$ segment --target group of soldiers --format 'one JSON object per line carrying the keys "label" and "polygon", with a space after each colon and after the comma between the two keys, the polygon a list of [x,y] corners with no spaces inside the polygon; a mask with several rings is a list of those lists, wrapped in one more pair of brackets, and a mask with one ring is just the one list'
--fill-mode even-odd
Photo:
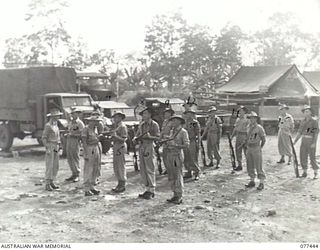
{"label": "group of soldiers", "polygon": [[[212,107],[208,112],[209,117],[202,134],[196,114],[191,105],[185,104],[185,110],[182,116],[176,115],[174,110],[169,107],[164,110],[164,120],[161,129],[156,121],[152,120],[153,110],[146,107],[138,114],[143,118],[133,139],[134,145],[139,145],[139,158],[141,179],[146,191],[138,195],[139,198],[149,200],[155,197],[156,181],[156,171],[153,159],[155,143],[163,147],[162,156],[169,182],[173,195],[167,202],[178,204],[182,203],[182,199],[184,187],[184,180],[194,178],[195,181],[199,180],[201,172],[198,161],[199,151],[203,140],[207,140],[207,154],[210,162],[206,167],[220,168],[221,157],[219,148],[222,131],[222,121],[217,115],[217,107]],[[101,192],[94,187],[98,184],[101,173],[101,145],[99,141],[99,136],[108,136],[113,142],[113,169],[118,182],[116,187],[111,190],[115,193],[125,192],[127,179],[125,164],[125,156],[127,149],[128,130],[123,121],[126,117],[124,113],[120,112],[113,113],[113,128],[105,132],[101,122],[103,118],[99,112],[94,112],[91,116],[84,119],[86,124],[79,119],[79,110],[73,108],[68,126],[67,141],[67,158],[72,174],[66,181],[78,182],[80,171],[80,153],[81,141],[83,146],[84,168],[83,172],[85,196],[97,195]],[[255,187],[255,177],[259,179],[258,191],[264,189],[264,183],[266,176],[263,169],[262,149],[266,141],[266,134],[264,128],[258,123],[259,117],[255,112],[248,110],[245,106],[240,106],[237,111],[237,117],[232,134],[231,139],[236,138],[235,149],[238,164],[233,171],[242,171],[242,155],[245,154],[247,170],[250,180],[245,186],[249,188]],[[46,170],[45,175],[47,192],[60,188],[54,183],[59,167],[59,156],[60,134],[57,122],[62,113],[58,110],[52,110],[48,115],[49,121],[45,126],[42,139],[46,149]],[[314,178],[317,178],[318,165],[315,159],[315,151],[319,129],[317,120],[313,118],[310,106],[305,106],[302,110],[305,117],[300,126],[294,144],[302,137],[302,141],[300,149],[300,160],[303,171],[302,177],[307,177],[308,156],[314,171]],[[294,128],[294,119],[288,112],[289,108],[286,104],[280,106],[278,146],[281,157],[278,163],[285,163],[285,156],[289,156],[288,163],[290,164],[292,156],[292,148],[290,141]],[[182,175],[185,167],[186,173]]]}

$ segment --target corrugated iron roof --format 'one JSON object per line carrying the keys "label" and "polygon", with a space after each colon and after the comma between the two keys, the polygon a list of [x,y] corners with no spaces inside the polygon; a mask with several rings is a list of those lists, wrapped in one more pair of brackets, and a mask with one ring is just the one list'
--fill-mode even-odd
{"label": "corrugated iron roof", "polygon": [[317,91],[320,91],[320,71],[306,71],[302,73],[304,74],[303,75],[309,82]]}
{"label": "corrugated iron roof", "polygon": [[268,88],[293,67],[296,67],[293,65],[288,65],[286,66],[244,66],[239,69],[235,75],[231,78],[229,82],[217,89],[218,92],[227,92],[248,93],[259,92],[260,86],[264,86]]}

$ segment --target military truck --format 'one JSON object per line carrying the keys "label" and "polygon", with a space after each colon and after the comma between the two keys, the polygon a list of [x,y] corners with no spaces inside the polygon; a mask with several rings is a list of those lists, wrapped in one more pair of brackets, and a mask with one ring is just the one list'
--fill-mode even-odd
{"label": "military truck", "polygon": [[62,133],[63,154],[65,151],[65,139],[63,135],[67,127],[67,119],[69,118],[71,107],[76,107],[83,111],[83,116],[88,116],[94,109],[90,95],[85,93],[76,93],[76,72],[71,68],[49,66],[51,67],[34,67],[14,69],[6,69],[0,70],[0,150],[9,150],[13,143],[14,138],[24,139],[26,136],[30,135],[38,140],[41,145],[41,138],[44,126],[47,121],[47,114],[53,108],[57,108],[64,114],[59,121],[59,127]]}

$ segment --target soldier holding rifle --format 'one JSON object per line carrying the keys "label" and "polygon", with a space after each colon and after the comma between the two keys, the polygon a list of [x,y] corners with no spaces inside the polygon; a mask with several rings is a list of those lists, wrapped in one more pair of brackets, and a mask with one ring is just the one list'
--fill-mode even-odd
{"label": "soldier holding rifle", "polygon": [[79,114],[82,112],[76,108],[72,108],[71,111],[71,119],[69,122],[68,126],[67,143],[66,148],[67,146],[67,160],[72,173],[71,177],[67,178],[66,181],[70,181],[77,182],[79,181],[80,167],[79,163],[80,159],[80,145],[81,133],[84,127],[84,123],[79,119]]}
{"label": "soldier holding rifle", "polygon": [[217,111],[216,107],[211,107],[213,108],[208,111],[209,113],[209,118],[207,122],[201,140],[202,138],[202,141],[207,134],[207,149],[208,157],[210,160],[209,167],[213,167],[213,155],[216,160],[216,168],[214,169],[218,169],[219,167],[220,162],[221,158],[219,150],[220,144],[220,140],[222,132],[222,123],[221,119],[217,116],[216,115],[216,111]]}
{"label": "soldier holding rifle", "polygon": [[311,162],[311,165],[314,171],[314,179],[318,178],[318,171],[319,167],[316,160],[315,156],[317,140],[319,132],[319,128],[318,121],[312,116],[312,112],[311,107],[306,105],[302,110],[305,117],[302,121],[298,130],[298,133],[294,141],[294,145],[302,137],[300,149],[300,161],[303,171],[302,177],[307,177],[308,161],[308,155]]}
{"label": "soldier holding rifle", "polygon": [[173,197],[167,200],[168,202],[176,204],[182,204],[183,186],[183,149],[187,149],[189,146],[189,140],[187,131],[183,127],[182,129],[182,124],[184,124],[185,120],[178,116],[173,116],[169,119],[171,120],[173,125],[172,136],[167,140],[168,150],[168,177],[171,188],[173,192]]}
{"label": "soldier holding rifle", "polygon": [[184,164],[188,172],[184,175],[184,179],[192,178],[192,171],[194,174],[194,178],[195,180],[199,180],[200,169],[198,161],[199,152],[200,144],[200,136],[201,138],[200,132],[201,132],[199,123],[196,119],[192,118],[197,114],[194,111],[190,110],[184,112],[185,118],[186,116],[185,128],[188,133],[188,135],[190,142],[188,147],[184,150],[185,154]]}
{"label": "soldier holding rifle", "polygon": [[238,117],[235,122],[234,129],[232,133],[231,138],[232,140],[235,136],[236,138],[236,156],[238,164],[238,166],[233,170],[236,171],[240,171],[243,169],[242,166],[242,151],[246,156],[246,146],[245,142],[247,137],[247,130],[250,122],[246,115],[248,111],[248,109],[244,106],[240,106],[237,111],[237,115]]}
{"label": "soldier holding rifle", "polygon": [[114,188],[111,190],[116,193],[120,193],[125,191],[127,176],[126,177],[125,160],[125,154],[127,150],[126,144],[125,141],[127,140],[128,134],[127,128],[125,124],[122,122],[125,118],[126,117],[124,113],[120,112],[115,112],[112,117],[114,120],[115,126],[115,130],[110,131],[110,136],[112,137],[113,143],[113,166],[115,175],[118,181],[118,185]]}
{"label": "soldier holding rifle", "polygon": [[140,173],[142,181],[145,186],[146,190],[143,194],[139,194],[139,198],[148,199],[154,198],[155,194],[156,181],[155,174],[155,166],[153,161],[154,151],[153,142],[159,139],[160,131],[158,123],[151,119],[152,113],[151,108],[145,108],[138,114],[142,116],[143,121],[140,125],[138,129],[137,133],[133,141],[135,144],[139,139],[140,143],[139,151],[140,169]]}

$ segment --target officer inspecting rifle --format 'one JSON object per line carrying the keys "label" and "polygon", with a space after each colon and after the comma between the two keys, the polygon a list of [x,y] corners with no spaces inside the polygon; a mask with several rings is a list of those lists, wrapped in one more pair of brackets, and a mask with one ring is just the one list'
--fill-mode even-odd
{"label": "officer inspecting rifle", "polygon": [[155,194],[156,181],[155,174],[155,166],[153,161],[154,151],[153,143],[155,140],[159,140],[160,135],[160,131],[158,123],[151,119],[152,113],[151,108],[145,108],[138,114],[142,116],[143,121],[139,127],[136,135],[133,139],[133,143],[139,141],[140,144],[139,149],[140,171],[141,178],[146,190],[143,194],[139,194],[139,198],[148,199],[154,198]]}
{"label": "officer inspecting rifle", "polygon": [[76,108],[72,108],[71,111],[71,118],[68,124],[67,145],[66,144],[67,152],[67,159],[72,175],[68,178],[65,180],[67,181],[79,182],[80,167],[79,163],[80,159],[80,147],[81,133],[84,127],[84,123],[80,120],[79,115],[82,112]]}

